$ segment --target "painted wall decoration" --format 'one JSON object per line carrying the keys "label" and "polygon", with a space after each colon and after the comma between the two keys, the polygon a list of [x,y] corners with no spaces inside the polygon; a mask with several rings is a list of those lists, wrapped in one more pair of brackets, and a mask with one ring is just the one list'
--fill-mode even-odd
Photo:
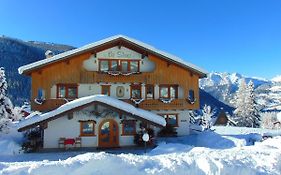
{"label": "painted wall decoration", "polygon": [[91,55],[89,59],[88,59],[83,62],[83,66],[86,70],[91,71],[96,71],[100,70],[98,68],[99,65],[98,60],[99,58],[106,59],[128,59],[141,60],[140,65],[140,72],[152,72],[155,68],[155,63],[149,60],[149,58],[147,57],[142,58],[142,56],[141,54],[127,48],[123,47],[120,48],[120,49],[116,46],[97,53],[95,58],[95,55]]}
{"label": "painted wall decoration", "polygon": [[125,89],[123,86],[118,86],[116,89],[116,96],[120,98],[123,97],[124,97]]}

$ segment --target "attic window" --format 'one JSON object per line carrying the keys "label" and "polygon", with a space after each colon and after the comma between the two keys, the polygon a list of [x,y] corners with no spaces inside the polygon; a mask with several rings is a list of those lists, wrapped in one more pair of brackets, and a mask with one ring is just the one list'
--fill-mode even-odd
{"label": "attic window", "polygon": [[109,69],[109,61],[105,60],[101,60],[100,63],[100,71],[108,71]]}
{"label": "attic window", "polygon": [[107,71],[118,72],[126,73],[135,72],[139,72],[140,68],[140,60],[115,59],[99,59],[99,71],[102,72],[109,72]]}

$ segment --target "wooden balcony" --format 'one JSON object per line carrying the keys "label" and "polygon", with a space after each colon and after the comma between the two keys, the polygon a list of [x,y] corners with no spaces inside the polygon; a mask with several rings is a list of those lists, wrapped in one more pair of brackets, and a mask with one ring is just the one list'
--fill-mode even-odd
{"label": "wooden balcony", "polygon": [[[139,105],[135,104],[132,100],[128,99],[123,99],[122,101],[126,102],[136,107],[138,107],[147,110],[179,110],[190,109],[194,109],[195,106],[188,103],[187,100],[183,99],[175,99],[169,103],[165,103],[158,99],[150,99],[142,101]],[[67,102],[67,100],[63,99],[47,99],[41,105],[34,103],[32,103],[32,110],[35,110],[45,112],[50,111],[59,107]]]}
{"label": "wooden balcony", "polygon": [[45,112],[53,110],[66,103],[68,101],[65,99],[48,99],[44,101],[41,105],[37,104],[34,101],[32,104],[32,110],[37,111]]}
{"label": "wooden balcony", "polygon": [[125,82],[123,83],[130,82],[147,82],[147,80],[149,77],[150,76],[144,73],[140,73],[128,75],[117,75],[117,76],[106,74],[108,73],[102,73],[96,72],[94,75],[94,81],[97,82]]}
{"label": "wooden balcony", "polygon": [[175,99],[169,103],[165,103],[158,99],[150,99],[142,101],[141,103],[137,105],[133,101],[128,99],[129,100],[123,100],[126,102],[140,108],[147,110],[179,110],[190,109],[194,108],[194,106],[189,104],[186,99]]}

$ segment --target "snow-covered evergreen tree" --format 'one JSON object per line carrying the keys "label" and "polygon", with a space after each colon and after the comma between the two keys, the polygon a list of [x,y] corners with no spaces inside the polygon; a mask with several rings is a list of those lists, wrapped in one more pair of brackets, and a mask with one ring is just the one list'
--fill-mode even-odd
{"label": "snow-covered evergreen tree", "polygon": [[205,104],[202,111],[202,126],[206,129],[210,129],[214,123],[212,122],[212,118],[214,114],[214,111],[212,111],[211,107]]}
{"label": "snow-covered evergreen tree", "polygon": [[198,126],[197,129],[198,130],[199,130],[199,126],[201,131],[210,129],[213,125],[214,124],[214,120],[213,115],[214,117],[215,112],[211,107],[205,104],[203,108],[204,109],[190,111],[189,113],[190,119],[190,124],[193,126]]}
{"label": "snow-covered evergreen tree", "polygon": [[233,103],[236,108],[234,112],[234,113],[236,116],[236,120],[240,120],[244,115],[245,117],[245,110],[246,112],[244,103],[245,101],[245,96],[247,92],[247,85],[245,81],[245,79],[242,79],[239,84],[238,89],[234,97],[234,99],[232,103]]}
{"label": "snow-covered evergreen tree", "polygon": [[5,131],[6,131],[8,124],[13,117],[13,106],[10,100],[6,95],[7,88],[7,84],[5,74],[4,68],[1,67],[0,70],[0,132]]}
{"label": "snow-covered evergreen tree", "polygon": [[246,97],[246,103],[248,108],[249,114],[248,112],[248,117],[251,119],[252,123],[252,127],[260,127],[260,123],[261,121],[259,112],[258,107],[258,103],[257,105],[255,98],[256,100],[256,96],[254,90],[254,84],[251,80],[248,84],[247,89],[248,95],[249,95],[247,99]]}
{"label": "snow-covered evergreen tree", "polygon": [[238,126],[255,127],[260,127],[260,117],[258,108],[257,104],[255,100],[254,85],[252,81],[251,80],[248,84],[248,86],[243,78],[239,84],[239,88],[236,93],[234,103],[236,108],[234,112],[235,117],[235,121],[236,121]]}
{"label": "snow-covered evergreen tree", "polygon": [[280,123],[281,121],[279,121],[278,122],[277,116],[277,112],[263,112],[265,113],[261,113],[261,126],[262,128],[271,129],[281,129],[281,127]]}

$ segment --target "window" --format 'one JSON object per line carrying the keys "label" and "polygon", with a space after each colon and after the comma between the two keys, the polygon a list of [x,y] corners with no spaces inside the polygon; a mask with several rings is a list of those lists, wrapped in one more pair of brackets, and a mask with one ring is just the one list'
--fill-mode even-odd
{"label": "window", "polygon": [[57,87],[57,98],[67,98],[71,99],[78,98],[78,94],[77,85],[75,84],[58,84]]}
{"label": "window", "polygon": [[176,85],[160,85],[159,90],[160,98],[177,98],[178,96],[178,86]]}
{"label": "window", "polygon": [[131,98],[136,99],[141,99],[141,85],[131,85]]}
{"label": "window", "polygon": [[178,114],[158,114],[164,117],[166,121],[167,125],[175,127],[178,127]]}
{"label": "window", "polygon": [[152,85],[146,85],[146,99],[154,99],[154,86]]}
{"label": "window", "polygon": [[124,72],[129,72],[128,65],[128,61],[122,60],[121,63],[121,71]]}
{"label": "window", "polygon": [[94,136],[95,134],[95,122],[93,121],[80,121],[80,136]]}
{"label": "window", "polygon": [[68,87],[68,98],[77,98],[77,87]]}
{"label": "window", "polygon": [[110,85],[101,85],[101,94],[102,94],[110,96]]}
{"label": "window", "polygon": [[45,98],[45,93],[43,89],[41,88],[38,89],[37,99],[40,100],[44,100]]}
{"label": "window", "polygon": [[111,60],[110,64],[111,62],[110,66],[111,64],[110,69],[112,71],[118,71],[118,60]]}
{"label": "window", "polygon": [[64,86],[58,86],[58,97],[61,98],[65,98],[66,96],[66,87]]}
{"label": "window", "polygon": [[135,135],[136,133],[136,124],[135,120],[123,120],[122,122],[123,126],[122,135]]}
{"label": "window", "polygon": [[189,90],[188,96],[188,100],[192,103],[196,102],[195,101],[194,92],[194,90]]}
{"label": "window", "polygon": [[100,71],[108,71],[109,69],[109,61],[107,60],[101,60],[100,63]]}
{"label": "window", "polygon": [[139,60],[129,60],[111,59],[100,59],[99,62],[99,71],[103,72],[112,71],[118,71],[126,73],[129,72],[139,72],[140,62]]}
{"label": "window", "polygon": [[130,61],[130,72],[138,72],[139,70],[139,61]]}
{"label": "window", "polygon": [[160,87],[160,97],[163,98],[169,98],[169,88],[167,87]]}

